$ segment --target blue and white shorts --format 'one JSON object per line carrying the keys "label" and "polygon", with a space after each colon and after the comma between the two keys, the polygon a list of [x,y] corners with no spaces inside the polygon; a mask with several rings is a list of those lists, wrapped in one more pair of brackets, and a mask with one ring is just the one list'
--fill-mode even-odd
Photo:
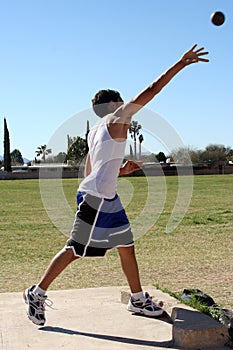
{"label": "blue and white shorts", "polygon": [[85,193],[78,192],[77,196],[78,208],[75,217],[70,239],[67,241],[66,248],[72,248],[76,257],[103,257],[107,250],[119,247],[125,247],[134,245],[133,236],[131,230],[129,221],[122,206],[119,196],[116,194],[114,198],[110,199],[101,198]]}

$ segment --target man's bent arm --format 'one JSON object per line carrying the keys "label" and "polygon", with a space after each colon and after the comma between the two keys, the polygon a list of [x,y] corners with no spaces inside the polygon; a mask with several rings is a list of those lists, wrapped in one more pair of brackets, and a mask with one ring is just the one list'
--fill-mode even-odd
{"label": "man's bent arm", "polygon": [[91,170],[90,154],[88,152],[85,164],[84,175],[84,177],[88,176],[90,174]]}

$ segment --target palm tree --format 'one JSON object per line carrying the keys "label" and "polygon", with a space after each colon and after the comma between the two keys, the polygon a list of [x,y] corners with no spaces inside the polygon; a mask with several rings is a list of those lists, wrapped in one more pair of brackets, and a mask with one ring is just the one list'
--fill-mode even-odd
{"label": "palm tree", "polygon": [[42,159],[44,162],[45,164],[45,159],[46,155],[50,154],[52,151],[51,149],[47,149],[47,145],[40,145],[42,146],[38,146],[36,151],[35,152],[37,157],[41,156],[42,154]]}
{"label": "palm tree", "polygon": [[139,134],[139,130],[143,127],[136,121],[133,121],[130,123],[129,132],[131,135],[131,137],[134,141],[134,159],[138,158],[137,157],[136,152],[136,136],[140,135]]}

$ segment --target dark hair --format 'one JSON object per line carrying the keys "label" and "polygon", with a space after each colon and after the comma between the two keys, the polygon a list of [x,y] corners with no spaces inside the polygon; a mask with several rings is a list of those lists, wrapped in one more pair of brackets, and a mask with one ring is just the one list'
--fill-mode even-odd
{"label": "dark hair", "polygon": [[108,114],[108,104],[110,101],[117,102],[118,102],[119,98],[121,98],[119,92],[114,90],[106,89],[108,90],[102,90],[98,91],[92,100],[92,104],[94,112],[100,117],[103,117]]}

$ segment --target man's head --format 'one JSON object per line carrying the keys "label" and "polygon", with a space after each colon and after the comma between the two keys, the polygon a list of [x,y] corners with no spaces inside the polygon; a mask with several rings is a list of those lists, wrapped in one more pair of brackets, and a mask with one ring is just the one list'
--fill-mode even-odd
{"label": "man's head", "polygon": [[108,89],[106,90],[102,90],[98,91],[92,100],[92,104],[94,112],[101,118],[110,113],[115,111],[123,101],[118,91]]}

